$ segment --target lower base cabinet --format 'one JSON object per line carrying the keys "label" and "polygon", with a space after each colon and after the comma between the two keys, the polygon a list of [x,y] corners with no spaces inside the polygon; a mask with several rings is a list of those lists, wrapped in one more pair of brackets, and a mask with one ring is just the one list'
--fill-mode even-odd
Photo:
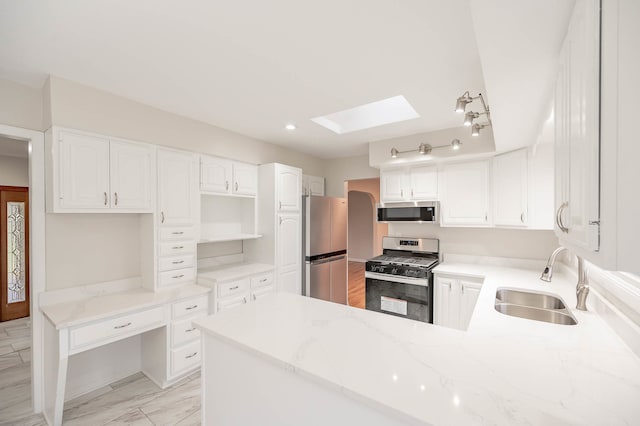
{"label": "lower base cabinet", "polygon": [[234,308],[241,305],[257,301],[260,298],[272,293],[275,289],[274,282],[274,272],[267,272],[253,275],[239,279],[219,282],[215,284],[215,289],[210,293],[212,313],[215,313]]}
{"label": "lower base cabinet", "polygon": [[435,274],[434,301],[434,324],[461,330],[467,329],[479,295],[483,280],[480,278],[442,274]]}

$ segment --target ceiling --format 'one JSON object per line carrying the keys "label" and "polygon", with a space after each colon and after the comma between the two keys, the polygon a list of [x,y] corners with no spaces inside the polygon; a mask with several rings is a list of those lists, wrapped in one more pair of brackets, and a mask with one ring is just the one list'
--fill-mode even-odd
{"label": "ceiling", "polygon": [[10,138],[0,135],[0,156],[4,156],[22,158],[28,158],[28,143],[29,142]]}
{"label": "ceiling", "polygon": [[[213,124],[252,137],[282,145],[323,158],[366,155],[368,142],[458,126],[462,118],[453,111],[455,99],[465,91],[484,92],[483,77],[473,28],[469,1],[411,0],[327,0],[316,2],[292,0],[248,1],[91,0],[67,2],[51,0],[22,0],[0,2],[0,76],[40,88],[48,73],[107,91],[171,112]],[[312,118],[398,95],[404,95],[421,117],[407,121],[339,135],[312,122]],[[293,122],[298,129],[288,132],[283,126]]]}

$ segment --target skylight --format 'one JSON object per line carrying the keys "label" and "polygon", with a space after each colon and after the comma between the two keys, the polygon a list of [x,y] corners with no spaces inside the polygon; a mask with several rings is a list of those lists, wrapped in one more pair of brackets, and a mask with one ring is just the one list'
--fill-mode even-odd
{"label": "skylight", "polygon": [[353,108],[310,119],[314,122],[338,134],[342,134],[412,119],[420,117],[419,115],[402,95],[397,96],[366,104]]}

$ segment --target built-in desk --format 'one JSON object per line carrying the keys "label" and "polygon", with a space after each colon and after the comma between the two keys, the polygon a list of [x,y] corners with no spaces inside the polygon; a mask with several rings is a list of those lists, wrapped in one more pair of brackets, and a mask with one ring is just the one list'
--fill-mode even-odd
{"label": "built-in desk", "polygon": [[44,415],[49,424],[61,426],[67,380],[69,357],[96,348],[138,335],[143,335],[140,354],[142,371],[159,386],[164,387],[198,368],[200,364],[200,351],[199,330],[192,326],[190,321],[208,315],[208,294],[211,289],[195,285],[188,285],[156,292],[138,287],[136,280],[130,280],[43,293],[40,299],[40,308],[46,318],[44,329]]}

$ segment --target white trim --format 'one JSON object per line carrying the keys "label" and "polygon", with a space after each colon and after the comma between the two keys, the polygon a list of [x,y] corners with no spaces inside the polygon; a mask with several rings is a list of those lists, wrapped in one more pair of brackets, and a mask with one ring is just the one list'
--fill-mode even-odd
{"label": "white trim", "polygon": [[38,307],[37,301],[40,293],[46,289],[45,276],[45,166],[44,133],[36,131],[0,124],[0,134],[13,138],[29,141],[29,178],[30,210],[30,312],[32,324],[32,360],[31,364],[32,406],[35,413],[40,413],[42,409],[43,386],[42,382],[43,372],[43,316]]}
{"label": "white trim", "polygon": [[364,263],[368,260],[365,259],[361,259],[353,258],[348,257],[348,262],[355,262]]}

